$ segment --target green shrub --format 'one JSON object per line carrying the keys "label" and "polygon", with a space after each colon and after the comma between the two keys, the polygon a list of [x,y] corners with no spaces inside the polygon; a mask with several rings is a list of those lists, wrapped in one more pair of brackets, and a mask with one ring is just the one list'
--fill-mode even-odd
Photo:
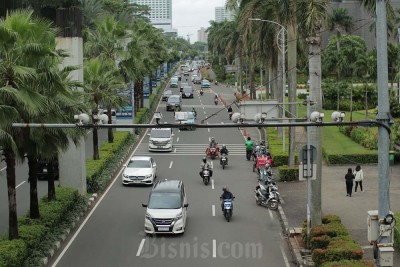
{"label": "green shrub", "polygon": [[341,261],[330,262],[323,263],[321,267],[374,267],[375,265],[374,261],[370,260],[339,260]]}
{"label": "green shrub", "polygon": [[298,181],[299,179],[299,168],[298,166],[292,167],[286,166],[288,165],[284,165],[278,167],[280,181]]}
{"label": "green shrub", "polygon": [[21,265],[24,261],[27,256],[28,258],[28,252],[27,247],[24,241],[20,239],[15,239],[17,240],[1,240],[0,243],[0,267],[20,267]]}
{"label": "green shrub", "polygon": [[[394,230],[394,244],[396,248],[400,248],[400,227],[398,226],[396,227],[395,225]],[[400,222],[400,213],[396,213],[395,216],[397,222]]]}
{"label": "green shrub", "polygon": [[342,236],[346,236],[348,235],[348,231],[343,224],[336,222],[331,222],[333,223],[324,224],[316,226],[311,229],[311,238],[326,235],[333,238],[333,237]]}
{"label": "green shrub", "polygon": [[300,93],[297,95],[298,99],[302,100],[306,100],[306,99],[309,94],[301,93]]}
{"label": "green shrub", "polygon": [[331,214],[327,214],[322,217],[322,224],[327,224],[336,222],[337,223],[341,223],[341,218],[337,215]]}
{"label": "green shrub", "polygon": [[356,162],[360,164],[378,163],[378,156],[377,151],[371,151],[370,153],[366,154],[328,154],[324,149],[323,151],[324,157],[328,165],[347,164]]}
{"label": "green shrub", "polygon": [[325,235],[322,236],[314,237],[310,239],[311,250],[318,249],[326,249],[328,246],[331,240],[331,239],[329,236]]}
{"label": "green shrub", "polygon": [[30,225],[20,225],[19,228],[19,238],[21,239],[26,243],[27,247],[31,249],[39,245],[40,243],[45,237],[49,229],[49,228],[43,225],[37,224],[32,224]]}

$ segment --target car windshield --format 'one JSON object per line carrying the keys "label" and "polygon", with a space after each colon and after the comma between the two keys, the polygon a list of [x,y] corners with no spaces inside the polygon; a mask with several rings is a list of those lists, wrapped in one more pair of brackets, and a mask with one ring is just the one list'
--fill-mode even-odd
{"label": "car windshield", "polygon": [[149,161],[147,160],[132,160],[128,163],[127,167],[130,168],[151,168],[151,165]]}
{"label": "car windshield", "polygon": [[172,95],[172,91],[166,91],[165,90],[164,95]]}
{"label": "car windshield", "polygon": [[179,103],[180,101],[179,100],[179,96],[174,96],[176,97],[172,96],[168,98],[168,103]]}
{"label": "car windshield", "polygon": [[171,130],[169,129],[162,129],[160,130],[152,130],[151,133],[150,137],[153,138],[170,138],[171,134]]}
{"label": "car windshield", "polygon": [[177,209],[181,208],[181,202],[180,193],[172,192],[153,192],[150,196],[148,206],[149,209]]}
{"label": "car windshield", "polygon": [[184,87],[183,90],[183,92],[192,92],[192,89],[189,85],[188,87]]}
{"label": "car windshield", "polygon": [[188,85],[188,83],[181,83],[181,87],[189,86]]}
{"label": "car windshield", "polygon": [[188,112],[187,115],[187,119],[194,119],[194,116],[192,112]]}

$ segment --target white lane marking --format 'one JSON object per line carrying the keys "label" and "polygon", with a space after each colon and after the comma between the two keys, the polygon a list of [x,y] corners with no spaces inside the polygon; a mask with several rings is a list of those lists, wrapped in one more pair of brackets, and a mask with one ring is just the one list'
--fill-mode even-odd
{"label": "white lane marking", "polygon": [[204,114],[206,114],[206,111],[204,111]]}
{"label": "white lane marking", "polygon": [[202,106],[203,110],[205,109],[204,105],[203,108]]}
{"label": "white lane marking", "polygon": [[213,162],[212,160],[210,166],[211,164],[211,168],[213,168]]}
{"label": "white lane marking", "polygon": [[221,122],[221,124],[224,124],[224,122]]}
{"label": "white lane marking", "polygon": [[8,167],[3,167],[5,168],[0,169],[0,171],[2,171],[6,169]]}
{"label": "white lane marking", "polygon": [[285,263],[286,267],[290,267],[288,259],[286,255],[282,246],[280,246],[281,252]]}
{"label": "white lane marking", "polygon": [[173,161],[171,161],[169,167],[170,169],[172,167],[173,163]]}
{"label": "white lane marking", "polygon": [[210,128],[208,128],[208,132],[210,132]]}
{"label": "white lane marking", "polygon": [[269,214],[271,219],[272,222],[274,219],[273,213],[271,212],[272,211],[268,209]]}
{"label": "white lane marking", "polygon": [[21,186],[21,185],[25,183],[25,181],[22,182],[18,185],[15,187],[17,188]]}
{"label": "white lane marking", "polygon": [[177,137],[177,142],[179,142],[179,137]]}
{"label": "white lane marking", "polygon": [[141,251],[143,248],[145,241],[145,239],[142,239],[140,244],[136,255],[137,257],[140,256]]}
{"label": "white lane marking", "polygon": [[213,239],[213,258],[216,258],[216,248],[217,250],[216,245],[216,239]]}
{"label": "white lane marking", "polygon": [[175,154],[177,149],[177,148],[175,148],[174,151]]}
{"label": "white lane marking", "polygon": [[211,142],[211,137],[209,137],[209,142]]}
{"label": "white lane marking", "polygon": [[215,216],[215,205],[212,205],[212,216]]}
{"label": "white lane marking", "polygon": [[214,189],[214,179],[211,179],[212,189]]}
{"label": "white lane marking", "polygon": [[180,129],[178,129],[178,134],[180,131]]}
{"label": "white lane marking", "polygon": [[90,134],[92,131],[93,130],[89,130],[86,134]]}
{"label": "white lane marking", "polygon": [[[88,215],[77,230],[63,250],[61,252],[51,267],[55,267],[67,251],[78,235],[96,210],[99,205],[115,183],[121,175],[124,169],[122,168],[115,177],[114,179],[101,197]],[[126,165],[128,162],[136,152],[143,140],[147,135],[149,129],[147,129],[145,133],[142,137],[138,143],[136,147],[130,155],[127,160]],[[161,102],[160,100],[156,109],[157,111],[159,107]],[[150,123],[153,123],[153,118]]]}

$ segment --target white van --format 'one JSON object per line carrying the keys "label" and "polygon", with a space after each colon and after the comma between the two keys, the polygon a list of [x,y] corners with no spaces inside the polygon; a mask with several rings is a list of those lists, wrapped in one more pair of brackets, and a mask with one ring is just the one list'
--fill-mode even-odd
{"label": "white van", "polygon": [[143,202],[142,206],[147,208],[145,218],[144,231],[149,234],[162,234],[166,233],[171,234],[179,234],[184,233],[186,225],[188,203],[184,186],[182,181],[178,180],[165,180],[163,181],[157,181],[154,185],[150,193],[147,205]]}
{"label": "white van", "polygon": [[172,151],[173,145],[173,137],[174,135],[171,128],[152,128],[150,134],[147,134],[150,136],[148,150],[151,151]]}

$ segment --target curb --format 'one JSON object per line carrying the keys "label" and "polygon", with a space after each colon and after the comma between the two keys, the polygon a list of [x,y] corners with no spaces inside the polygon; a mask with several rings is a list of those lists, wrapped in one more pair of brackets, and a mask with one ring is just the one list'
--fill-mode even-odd
{"label": "curb", "polygon": [[290,251],[295,261],[297,266],[302,267],[304,266],[303,261],[299,248],[297,248],[297,245],[293,238],[290,238],[290,230],[287,218],[281,205],[279,205],[278,208],[278,213],[280,220],[282,229],[284,233],[287,237],[288,239],[288,243]]}

